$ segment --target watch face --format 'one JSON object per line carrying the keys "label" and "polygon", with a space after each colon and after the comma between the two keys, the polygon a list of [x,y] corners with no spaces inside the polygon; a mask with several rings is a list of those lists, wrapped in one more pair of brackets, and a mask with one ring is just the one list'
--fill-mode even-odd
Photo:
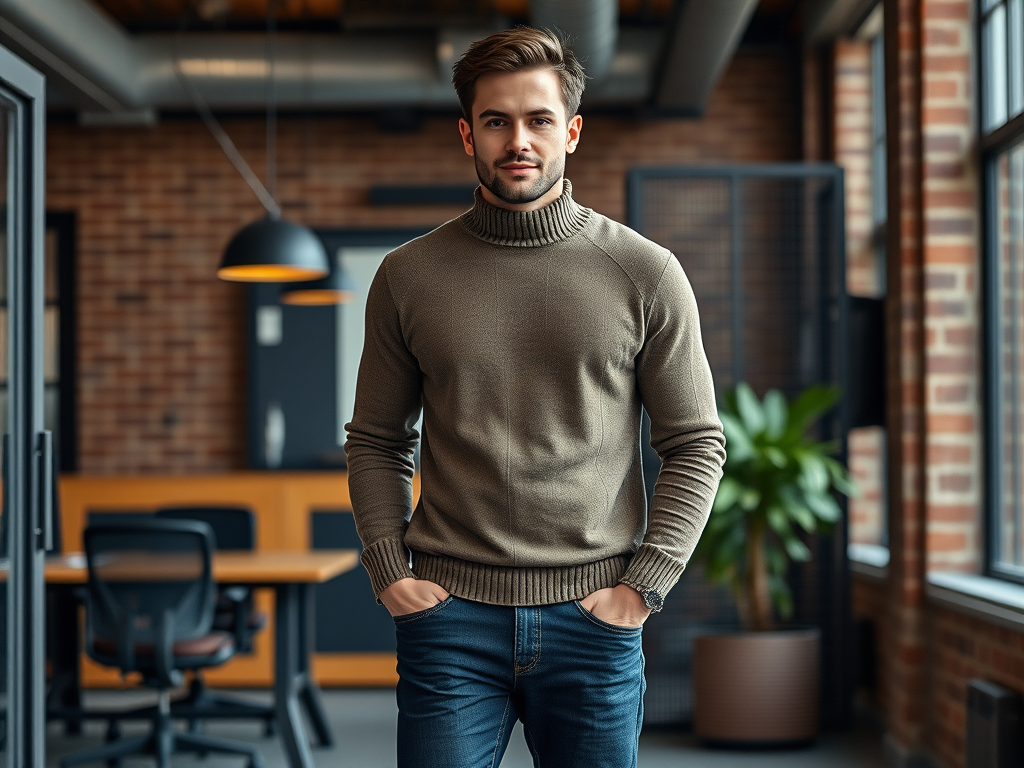
{"label": "watch face", "polygon": [[662,609],[664,600],[663,596],[658,592],[652,589],[644,591],[643,596],[646,606],[653,611],[659,611]]}

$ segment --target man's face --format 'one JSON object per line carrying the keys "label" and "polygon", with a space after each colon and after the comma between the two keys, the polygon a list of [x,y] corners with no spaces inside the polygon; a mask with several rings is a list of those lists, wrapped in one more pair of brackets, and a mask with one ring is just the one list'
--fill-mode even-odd
{"label": "man's face", "polygon": [[466,153],[473,156],[485,199],[493,204],[518,210],[533,210],[548,204],[560,195],[566,154],[574,152],[580,135],[582,118],[578,115],[567,121],[557,73],[548,69],[533,69],[510,73],[495,73],[484,75],[477,81],[472,113],[472,126],[464,118],[459,124]]}

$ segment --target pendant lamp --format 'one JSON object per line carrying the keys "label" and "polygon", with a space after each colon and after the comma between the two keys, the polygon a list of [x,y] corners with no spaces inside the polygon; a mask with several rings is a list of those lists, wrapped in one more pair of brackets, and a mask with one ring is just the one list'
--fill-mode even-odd
{"label": "pendant lamp", "polygon": [[268,216],[246,226],[237,233],[228,244],[217,272],[219,278],[231,281],[254,282],[281,282],[308,281],[329,276],[328,261],[325,250],[319,238],[308,228],[283,219]]}
{"label": "pendant lamp", "polygon": [[233,237],[226,249],[216,275],[223,280],[245,282],[289,282],[314,280],[327,277],[330,271],[326,252],[320,239],[308,228],[281,218],[279,206],[274,198],[276,170],[276,107],[274,97],[274,74],[275,0],[268,0],[267,39],[269,66],[267,90],[267,187],[263,187],[251,172],[242,174],[267,209],[268,216],[246,226]]}
{"label": "pendant lamp", "polygon": [[341,263],[336,260],[331,263],[330,273],[321,279],[290,283],[281,289],[280,298],[281,303],[292,305],[311,306],[343,304],[352,301],[355,295],[355,285]]}

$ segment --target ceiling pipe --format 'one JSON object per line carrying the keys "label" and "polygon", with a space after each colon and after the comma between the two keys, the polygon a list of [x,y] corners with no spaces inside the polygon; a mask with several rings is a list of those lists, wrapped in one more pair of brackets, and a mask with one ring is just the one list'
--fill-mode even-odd
{"label": "ceiling pipe", "polygon": [[[176,63],[211,109],[226,111],[248,111],[264,107],[269,69],[264,36],[243,34],[129,35],[119,24],[85,0],[0,0],[0,41],[12,47],[45,72],[83,115],[83,122],[117,124],[147,122],[155,110],[192,110],[192,103],[175,72]],[[450,65],[442,67],[442,59],[458,58],[470,42],[495,30],[441,30],[435,35],[416,34],[278,35],[274,79],[281,109],[376,109],[393,107],[456,108],[458,103],[450,83]],[[582,25],[568,18],[560,28],[574,38],[590,75],[605,69],[605,78],[588,88],[588,104],[638,107],[649,95],[662,33],[649,29],[615,30],[616,0],[577,1]],[[582,8],[592,5],[599,10],[586,17]]]}

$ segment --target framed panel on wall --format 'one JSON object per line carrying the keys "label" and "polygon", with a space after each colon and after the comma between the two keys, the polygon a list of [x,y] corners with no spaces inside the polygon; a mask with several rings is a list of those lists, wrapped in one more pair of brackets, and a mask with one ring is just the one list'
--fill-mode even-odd
{"label": "framed panel on wall", "polygon": [[346,304],[326,306],[292,306],[279,302],[280,284],[254,284],[249,287],[247,315],[249,355],[248,392],[248,461],[251,468],[300,470],[344,468],[344,425],[351,417],[359,358],[361,354],[366,295],[375,273],[389,251],[425,233],[426,229],[394,229],[386,230],[316,230],[330,255],[354,282],[354,299]]}

